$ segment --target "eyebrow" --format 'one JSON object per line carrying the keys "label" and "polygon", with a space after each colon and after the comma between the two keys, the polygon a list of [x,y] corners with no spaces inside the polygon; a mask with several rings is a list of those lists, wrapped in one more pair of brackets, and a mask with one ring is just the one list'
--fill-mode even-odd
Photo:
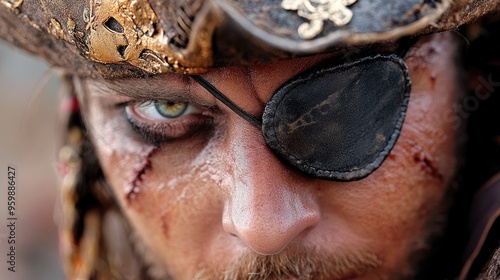
{"label": "eyebrow", "polygon": [[164,100],[174,102],[186,102],[196,104],[201,106],[210,107],[215,105],[215,99],[208,92],[206,98],[199,96],[191,91],[191,84],[194,80],[187,76],[180,76],[180,75],[175,78],[162,76],[149,78],[135,78],[111,80],[89,80],[88,82],[101,93],[110,94],[108,95],[128,97],[133,99],[142,101],[157,100]]}
{"label": "eyebrow", "polygon": [[180,97],[190,95],[189,84],[184,84],[184,87],[179,87],[179,83],[175,81],[175,86],[167,81],[163,81],[157,78],[145,78],[141,79],[131,78],[132,79],[106,80],[98,81],[94,84],[103,92],[111,92],[112,94],[116,94],[136,99],[157,99],[175,97]]}

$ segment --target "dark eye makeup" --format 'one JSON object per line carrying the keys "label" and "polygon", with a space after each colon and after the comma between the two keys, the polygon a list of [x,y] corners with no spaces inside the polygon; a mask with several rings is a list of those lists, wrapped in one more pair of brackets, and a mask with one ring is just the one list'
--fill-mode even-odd
{"label": "dark eye makeup", "polygon": [[200,129],[209,127],[213,125],[214,119],[213,114],[207,108],[199,109],[187,102],[175,102],[163,100],[151,100],[143,102],[131,102],[122,105],[124,114],[133,131],[142,138],[144,142],[157,145],[167,142],[188,137]]}

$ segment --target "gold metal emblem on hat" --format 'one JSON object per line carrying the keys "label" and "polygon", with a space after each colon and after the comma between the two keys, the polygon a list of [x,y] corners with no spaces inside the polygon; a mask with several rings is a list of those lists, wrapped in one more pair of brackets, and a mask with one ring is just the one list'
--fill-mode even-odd
{"label": "gold metal emblem on hat", "polygon": [[281,4],[282,7],[287,10],[296,10],[299,16],[309,20],[309,22],[304,22],[299,26],[298,31],[299,36],[304,39],[312,39],[318,35],[323,29],[325,19],[326,20],[330,20],[337,26],[344,26],[350,22],[353,16],[353,12],[346,7],[353,4],[358,0],[283,0]]}
{"label": "gold metal emblem on hat", "polygon": [[90,6],[84,10],[83,19],[87,23],[86,30],[90,32],[88,43],[88,57],[95,61],[105,63],[115,63],[126,62],[153,73],[159,73],[172,71],[172,66],[166,61],[166,57],[173,57],[165,38],[162,31],[157,30],[156,24],[158,20],[152,9],[146,1],[128,1],[124,0],[114,1],[109,1],[90,0]]}
{"label": "gold metal emblem on hat", "polygon": [[[91,61],[103,63],[127,63],[153,74],[178,72],[176,73],[203,73],[212,63],[211,41],[207,37],[218,22],[211,17],[207,16],[208,23],[203,25],[197,33],[193,35],[193,43],[182,50],[173,49],[164,31],[159,26],[159,20],[147,0],[89,0],[89,6],[84,9],[82,17],[86,25],[85,29],[88,35],[86,42],[88,49],[85,54]],[[192,62],[198,63],[196,67],[189,67]]]}

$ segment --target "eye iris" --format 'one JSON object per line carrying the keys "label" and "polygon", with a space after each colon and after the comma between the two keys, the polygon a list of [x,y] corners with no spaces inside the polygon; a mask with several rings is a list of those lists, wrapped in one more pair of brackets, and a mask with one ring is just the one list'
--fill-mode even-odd
{"label": "eye iris", "polygon": [[163,102],[155,102],[155,107],[159,114],[163,116],[164,117],[171,118],[175,118],[181,116],[186,110],[188,106],[188,103]]}

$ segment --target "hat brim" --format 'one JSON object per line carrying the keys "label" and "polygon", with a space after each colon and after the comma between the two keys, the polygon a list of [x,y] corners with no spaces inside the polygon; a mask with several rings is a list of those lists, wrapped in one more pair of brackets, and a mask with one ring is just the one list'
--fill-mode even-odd
{"label": "hat brim", "polygon": [[227,65],[247,65],[262,61],[268,61],[327,52],[341,45],[362,45],[397,39],[407,36],[454,29],[488,14],[499,14],[500,2],[496,0],[459,0],[425,1],[417,0],[397,1],[379,0],[375,1],[351,0],[344,6],[338,3],[347,2],[334,0],[323,5],[330,5],[328,11],[318,15],[314,13],[320,10],[314,0],[253,1],[243,0],[167,1],[163,2],[142,0],[120,2],[115,0],[87,1],[41,0],[37,2],[18,0],[2,0],[0,4],[0,36],[15,45],[47,60],[50,64],[65,68],[68,72],[85,77],[102,77],[106,78],[133,77],[166,73],[198,74],[215,67]]}

